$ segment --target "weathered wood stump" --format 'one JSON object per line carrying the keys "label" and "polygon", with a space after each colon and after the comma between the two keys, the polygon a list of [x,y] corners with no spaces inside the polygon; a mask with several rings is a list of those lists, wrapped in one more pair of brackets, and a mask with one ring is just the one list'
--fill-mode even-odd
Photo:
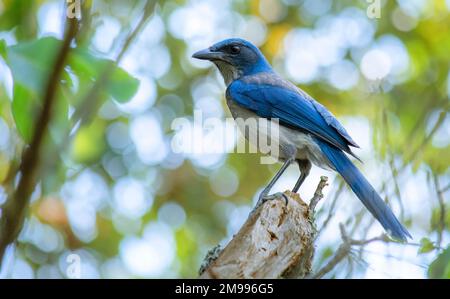
{"label": "weathered wood stump", "polygon": [[288,205],[283,198],[266,202],[256,210],[254,214],[250,216],[240,230],[221,252],[216,259],[209,264],[199,278],[305,278],[311,271],[311,267],[314,250],[314,241],[315,231],[313,219],[313,209],[318,200],[323,196],[321,190],[326,184],[326,178],[323,177],[314,197],[311,201],[311,207],[300,198],[298,194],[288,191],[284,192],[288,197]]}

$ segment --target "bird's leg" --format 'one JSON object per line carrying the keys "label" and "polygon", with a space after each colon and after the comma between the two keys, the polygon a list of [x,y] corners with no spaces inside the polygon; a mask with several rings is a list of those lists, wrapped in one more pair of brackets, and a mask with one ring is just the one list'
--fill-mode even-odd
{"label": "bird's leg", "polygon": [[281,176],[288,167],[294,160],[294,158],[288,158],[284,163],[280,169],[261,193],[259,197],[259,199],[254,209],[255,210],[261,205],[268,200],[272,200],[277,198],[282,197],[285,199],[287,205],[288,200],[287,196],[284,194],[280,192],[270,195],[268,194],[273,186]]}
{"label": "bird's leg", "polygon": [[304,181],[309,174],[310,170],[312,166],[311,162],[308,160],[297,160],[301,174],[294,187],[292,190],[293,193],[297,193],[297,192]]}

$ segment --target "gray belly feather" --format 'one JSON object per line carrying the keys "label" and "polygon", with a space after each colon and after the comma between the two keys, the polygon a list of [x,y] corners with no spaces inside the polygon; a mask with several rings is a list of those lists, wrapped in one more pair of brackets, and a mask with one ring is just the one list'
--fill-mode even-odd
{"label": "gray belly feather", "polygon": [[[287,158],[284,149],[288,147],[288,145],[294,146],[297,150],[296,159],[308,160],[317,166],[326,169],[333,169],[310,134],[304,133],[284,126],[278,125],[275,121],[270,124],[278,127],[279,137],[274,139],[269,130],[256,126],[256,131],[254,126],[250,126],[246,127],[242,126],[243,121],[236,121],[237,124],[241,132],[249,142],[254,143],[253,145],[258,148],[259,144],[254,140],[258,140],[257,136],[259,137],[264,136],[270,139],[271,144],[276,144],[278,147],[278,155],[271,154],[271,156],[282,161]],[[245,121],[252,118],[258,120],[259,116],[255,113],[238,105],[232,100],[228,99],[227,104],[235,121],[239,119]]]}

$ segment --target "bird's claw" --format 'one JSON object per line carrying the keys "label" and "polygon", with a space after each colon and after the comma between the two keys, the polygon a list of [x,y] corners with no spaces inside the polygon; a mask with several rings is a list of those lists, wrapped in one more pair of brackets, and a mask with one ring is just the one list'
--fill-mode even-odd
{"label": "bird's claw", "polygon": [[288,204],[288,199],[287,195],[281,192],[278,192],[271,195],[266,195],[261,198],[262,203],[261,204],[265,203],[267,201],[276,199],[280,198],[284,198],[286,207]]}
{"label": "bird's claw", "polygon": [[261,194],[259,198],[257,203],[254,208],[254,211],[266,202],[270,200],[274,200],[280,198],[284,198],[286,207],[288,204],[288,199],[287,195],[281,192],[278,192],[270,195],[262,193]]}

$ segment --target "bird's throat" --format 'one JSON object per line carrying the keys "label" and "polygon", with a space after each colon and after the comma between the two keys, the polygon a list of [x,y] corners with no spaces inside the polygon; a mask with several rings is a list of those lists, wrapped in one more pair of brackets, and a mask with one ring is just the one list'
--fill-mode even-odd
{"label": "bird's throat", "polygon": [[238,79],[242,76],[242,72],[240,71],[235,67],[228,63],[221,61],[214,61],[214,62],[218,68],[224,80],[226,86],[227,86],[233,82],[233,81]]}

